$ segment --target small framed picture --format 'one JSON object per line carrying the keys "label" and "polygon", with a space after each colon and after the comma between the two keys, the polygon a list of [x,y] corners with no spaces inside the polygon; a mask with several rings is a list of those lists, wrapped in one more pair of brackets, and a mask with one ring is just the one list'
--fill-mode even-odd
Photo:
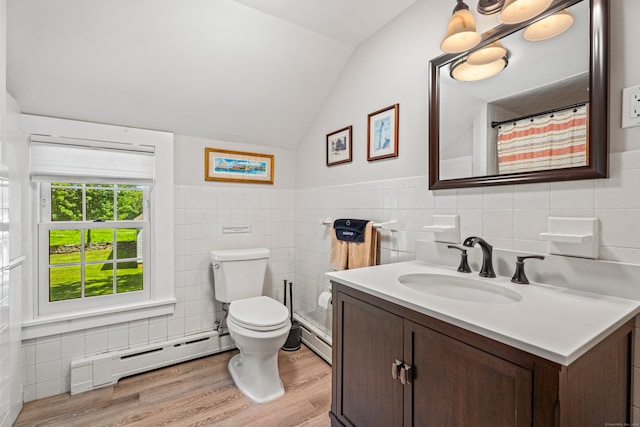
{"label": "small framed picture", "polygon": [[399,103],[376,111],[368,115],[367,157],[368,161],[376,160],[394,157],[398,157],[398,132],[399,110]]}
{"label": "small framed picture", "polygon": [[331,166],[352,161],[352,125],[326,135],[326,165]]}
{"label": "small framed picture", "polygon": [[274,156],[269,154],[265,154],[225,150],[207,147],[205,150],[205,181],[220,181],[270,184],[274,184]]}

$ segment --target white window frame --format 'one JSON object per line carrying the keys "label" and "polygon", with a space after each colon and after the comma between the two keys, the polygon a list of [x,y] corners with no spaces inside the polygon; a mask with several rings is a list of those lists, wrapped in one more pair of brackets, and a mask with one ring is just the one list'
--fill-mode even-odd
{"label": "white window frame", "polygon": [[[153,220],[149,226],[150,239],[155,243],[149,247],[150,255],[149,262],[154,265],[150,272],[149,300],[70,313],[39,314],[38,305],[38,267],[35,262],[38,255],[37,214],[40,210],[39,205],[37,184],[33,182],[30,188],[32,204],[28,215],[31,219],[33,233],[28,232],[32,246],[31,268],[25,280],[33,286],[23,286],[23,306],[22,339],[31,339],[132,321],[173,314],[177,301],[174,295],[174,241],[173,134],[165,132],[29,115],[22,115],[22,131],[27,145],[32,135],[60,135],[49,137],[54,139],[65,138],[88,141],[90,146],[99,147],[105,141],[118,144],[124,149],[129,145],[135,152],[140,147],[152,147],[154,151],[154,168],[156,172],[150,190],[150,205],[148,209]],[[68,181],[57,178],[57,182]]]}
{"label": "white window frame", "polygon": [[[154,270],[150,259],[150,248],[153,244],[149,231],[150,221],[130,220],[107,220],[102,222],[86,221],[51,221],[51,191],[52,185],[48,183],[40,183],[39,188],[40,211],[38,229],[38,315],[49,315],[59,313],[65,313],[69,314],[102,308],[147,301],[150,299],[150,272]],[[143,245],[143,290],[139,291],[116,294],[86,297],[60,301],[50,301],[49,294],[50,290],[49,237],[49,231],[63,229],[68,230],[105,229],[108,228],[112,229],[121,228],[137,228],[141,229]],[[150,206],[149,187],[145,186],[143,190],[133,190],[143,192],[143,218],[149,218],[148,206]],[[86,206],[86,187],[83,187],[83,206]],[[82,267],[86,264],[83,259],[78,263],[71,263]],[[83,232],[80,236],[83,245]],[[114,198],[116,193],[114,189]]]}

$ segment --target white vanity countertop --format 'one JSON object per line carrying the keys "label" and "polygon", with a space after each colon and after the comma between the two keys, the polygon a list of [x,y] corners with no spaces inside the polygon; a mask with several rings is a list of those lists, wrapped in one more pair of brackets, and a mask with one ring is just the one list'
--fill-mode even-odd
{"label": "white vanity countertop", "polygon": [[[502,277],[487,279],[479,277],[477,272],[468,274],[458,273],[455,269],[431,265],[418,260],[365,268],[327,273],[328,277],[332,280],[465,329],[563,365],[568,366],[620,326],[640,312],[640,301],[630,300],[531,282],[528,286],[510,283],[510,278]],[[499,304],[461,301],[432,295],[415,290],[400,283],[397,278],[401,275],[415,273],[443,274],[483,280],[515,291],[523,297],[521,301],[511,303]]]}

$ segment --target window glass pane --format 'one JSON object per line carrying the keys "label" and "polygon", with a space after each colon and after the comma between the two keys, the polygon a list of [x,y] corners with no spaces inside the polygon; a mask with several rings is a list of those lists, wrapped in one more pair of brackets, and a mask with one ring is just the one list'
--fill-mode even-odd
{"label": "window glass pane", "polygon": [[[143,246],[145,191],[147,187],[136,185],[86,184],[67,183],[52,183],[50,187],[51,193],[51,221],[87,221],[87,223],[63,225],[66,229],[56,230],[48,228],[48,250],[49,298],[50,302],[70,300],[79,300],[96,296],[144,291]],[[99,222],[90,223],[95,220],[112,221],[137,221],[138,227],[129,225],[117,227]],[[45,196],[49,186],[44,186]],[[111,228],[96,228],[107,225]],[[48,222],[49,218],[44,218],[44,222]]]}
{"label": "window glass pane", "polygon": [[82,294],[81,273],[81,266],[66,266],[64,267],[53,267],[49,269],[49,299],[51,302],[81,298]]}
{"label": "window glass pane", "polygon": [[114,220],[114,192],[110,189],[86,189],[86,198],[87,220],[92,221],[100,219],[103,220]]}
{"label": "window glass pane", "polygon": [[85,235],[85,261],[102,261],[113,260],[114,256],[113,251],[113,229],[109,228],[110,229],[88,229],[84,231]]}
{"label": "window glass pane", "polygon": [[81,259],[80,230],[49,230],[49,264],[58,264],[79,263]]}
{"label": "window glass pane", "polygon": [[56,184],[62,187],[51,189],[51,221],[79,221],[83,220],[82,211],[82,188],[76,186],[72,184]]}
{"label": "window glass pane", "polygon": [[113,293],[113,263],[101,263],[97,264],[85,264],[85,296],[88,297],[103,295],[108,295]]}
{"label": "window glass pane", "polygon": [[142,229],[132,228],[119,228],[117,231],[117,259],[142,258]]}
{"label": "window glass pane", "polygon": [[121,262],[117,263],[116,283],[117,289],[117,293],[122,293],[126,292],[139,291],[143,289],[143,262],[130,261],[132,262]]}
{"label": "window glass pane", "polygon": [[143,220],[143,192],[139,189],[121,189],[128,186],[119,186],[117,194],[117,220]]}

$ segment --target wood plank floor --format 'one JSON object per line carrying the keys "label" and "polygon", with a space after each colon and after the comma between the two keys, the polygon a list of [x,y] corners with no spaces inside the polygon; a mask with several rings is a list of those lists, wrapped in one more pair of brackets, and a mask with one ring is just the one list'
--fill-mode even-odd
{"label": "wood plank floor", "polygon": [[116,385],[72,396],[63,394],[26,403],[14,426],[104,427],[109,426],[266,426],[283,427],[288,426],[321,427],[330,426],[329,416],[331,393],[331,367],[324,361],[303,345],[300,350],[293,352],[280,351],[279,358],[280,375],[285,387],[285,396],[260,406],[250,401],[235,387],[227,369],[227,362],[238,350],[223,353],[122,379]]}

